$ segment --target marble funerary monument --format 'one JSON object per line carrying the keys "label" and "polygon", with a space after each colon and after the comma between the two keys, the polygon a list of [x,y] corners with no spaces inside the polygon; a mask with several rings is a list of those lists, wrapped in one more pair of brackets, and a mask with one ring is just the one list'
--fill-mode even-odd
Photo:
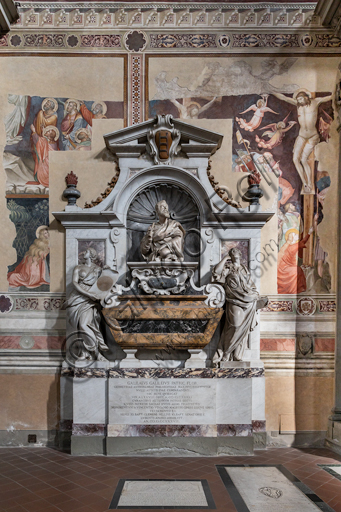
{"label": "marble funerary monument", "polygon": [[60,443],[66,442],[67,428],[72,424],[71,450],[75,454],[141,455],[188,455],[251,454],[255,445],[265,446],[264,368],[260,359],[258,310],[267,305],[267,298],[259,295],[259,277],[250,274],[248,263],[260,249],[260,230],[273,214],[256,204],[243,209],[210,181],[209,158],[221,147],[222,135],[176,120],[167,114],[104,136],[107,148],[117,159],[119,177],[98,204],[83,209],[77,206],[77,178],[71,173],[67,178],[68,188],[63,192],[68,201],[65,211],[53,213],[66,229],[67,329],[66,356],[62,371],[61,388],[62,426]]}

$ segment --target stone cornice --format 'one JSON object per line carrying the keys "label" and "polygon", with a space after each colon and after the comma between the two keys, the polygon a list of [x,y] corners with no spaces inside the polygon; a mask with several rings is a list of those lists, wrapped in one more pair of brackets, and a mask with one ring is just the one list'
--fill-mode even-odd
{"label": "stone cornice", "polygon": [[56,10],[65,9],[69,10],[78,9],[102,9],[117,10],[122,9],[129,10],[141,8],[142,9],[151,9],[164,10],[173,9],[178,10],[189,9],[190,11],[206,9],[211,10],[221,10],[225,11],[236,10],[260,10],[264,9],[277,10],[295,10],[299,9],[306,10],[314,10],[318,2],[312,2],[280,3],[276,2],[234,3],[220,2],[204,3],[206,2],[190,3],[175,2],[169,3],[161,2],[157,3],[141,2],[49,2],[37,2],[25,1],[23,2],[16,2],[20,10],[31,9],[58,9]]}
{"label": "stone cornice", "polygon": [[48,30],[64,30],[68,28],[75,30],[84,29],[97,30],[140,28],[151,30],[160,28],[164,30],[209,29],[213,30],[220,29],[238,30],[243,32],[257,29],[264,30],[281,30],[286,28],[296,30],[322,27],[320,20],[314,13],[316,2],[307,3],[303,2],[279,4],[270,2],[241,4],[215,3],[147,3],[137,2],[133,3],[117,2],[100,3],[92,2],[87,3],[69,2],[23,2],[18,7],[20,18],[12,29],[38,30],[38,28]]}

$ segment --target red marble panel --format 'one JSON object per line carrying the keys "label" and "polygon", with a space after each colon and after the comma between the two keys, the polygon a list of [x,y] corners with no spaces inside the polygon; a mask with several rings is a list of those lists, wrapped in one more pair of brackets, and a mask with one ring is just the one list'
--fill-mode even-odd
{"label": "red marble panel", "polygon": [[19,343],[21,336],[9,336],[3,335],[5,336],[0,336],[0,349],[16,349],[21,348],[19,344]]}
{"label": "red marble panel", "polygon": [[271,338],[267,339],[260,339],[260,350],[263,351],[295,351],[295,338]]}
{"label": "red marble panel", "polygon": [[315,338],[315,345],[314,352],[334,352],[335,348],[335,339],[333,338]]}
{"label": "red marble panel", "polygon": [[[35,343],[31,349],[57,350],[62,348],[65,341],[65,336],[48,336],[32,336]],[[20,346],[20,342],[21,336],[16,336],[4,335],[0,337],[0,349],[18,349],[22,350],[23,347]]]}
{"label": "red marble panel", "polygon": [[63,336],[52,336],[46,335],[48,336],[33,336],[34,342],[35,340],[35,344],[32,349],[61,349],[65,341],[65,337]]}

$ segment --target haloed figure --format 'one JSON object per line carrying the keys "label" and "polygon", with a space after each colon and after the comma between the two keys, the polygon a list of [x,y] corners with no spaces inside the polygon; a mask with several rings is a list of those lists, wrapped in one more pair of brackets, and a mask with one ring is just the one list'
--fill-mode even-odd
{"label": "haloed figure", "polygon": [[50,280],[48,266],[46,260],[47,255],[49,254],[49,227],[44,225],[37,228],[36,233],[36,238],[29,248],[21,262],[17,266],[14,271],[8,273],[7,277],[10,289],[14,289],[23,286],[30,289],[45,285],[49,285]]}

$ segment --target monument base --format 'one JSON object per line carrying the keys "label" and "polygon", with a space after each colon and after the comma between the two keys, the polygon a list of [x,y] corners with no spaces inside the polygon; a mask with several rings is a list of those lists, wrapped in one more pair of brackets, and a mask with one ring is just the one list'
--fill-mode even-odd
{"label": "monument base", "polygon": [[325,441],[325,445],[333,451],[341,455],[341,420],[336,421],[332,416],[328,421],[328,428],[326,437]]}
{"label": "monument base", "polygon": [[76,455],[105,454],[109,455],[178,456],[252,455],[254,448],[265,448],[264,375],[264,368],[247,363],[242,365],[231,362],[227,368],[115,368],[101,361],[96,368],[63,368],[62,376],[72,381],[73,395],[73,420],[71,442],[71,453]]}

